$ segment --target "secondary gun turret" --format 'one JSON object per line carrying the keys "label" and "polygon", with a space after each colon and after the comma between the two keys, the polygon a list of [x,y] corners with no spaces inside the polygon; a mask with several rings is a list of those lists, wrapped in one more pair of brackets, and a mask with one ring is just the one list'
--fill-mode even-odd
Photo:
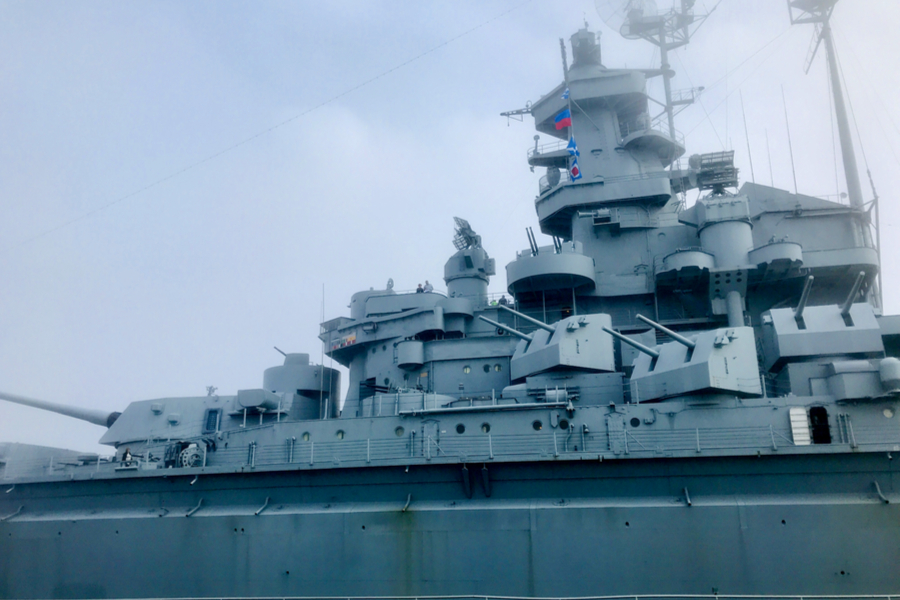
{"label": "secondary gun turret", "polygon": [[503,305],[499,308],[539,328],[531,334],[526,334],[480,315],[480,319],[521,339],[510,362],[511,377],[512,381],[524,381],[527,377],[550,371],[563,369],[607,373],[615,371],[614,347],[611,338],[602,333],[612,325],[610,316],[602,313],[571,317],[561,320],[552,326]]}
{"label": "secondary gun turret", "polygon": [[85,421],[94,424],[109,428],[113,425],[121,414],[120,412],[108,412],[66,405],[4,392],[0,392],[0,399],[19,404],[53,412]]}

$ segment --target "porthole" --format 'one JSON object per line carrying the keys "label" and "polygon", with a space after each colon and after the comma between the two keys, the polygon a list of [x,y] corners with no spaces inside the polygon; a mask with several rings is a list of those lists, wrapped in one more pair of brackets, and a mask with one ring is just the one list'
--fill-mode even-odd
{"label": "porthole", "polygon": [[388,387],[390,384],[390,379],[386,377],[383,381],[384,382],[384,386]]}
{"label": "porthole", "polygon": [[399,426],[395,428],[394,432],[397,437],[401,437],[404,435],[405,431],[403,427]]}
{"label": "porthole", "polygon": [[635,417],[630,420],[630,423],[632,427],[638,427],[640,424],[640,419],[636,417]]}
{"label": "porthole", "polygon": [[304,432],[301,437],[303,441],[309,441],[310,439],[310,433],[308,432]]}
{"label": "porthole", "polygon": [[339,439],[343,440],[345,436],[345,432],[342,430],[338,430],[335,434],[338,440]]}
{"label": "porthole", "polygon": [[386,345],[383,345],[382,347],[382,351],[386,351]]}
{"label": "porthole", "polygon": [[490,365],[486,364],[483,367],[483,369],[485,373],[489,373],[491,368]]}
{"label": "porthole", "polygon": [[559,428],[563,430],[568,430],[569,426],[569,422],[565,419],[561,419],[559,422]]}
{"label": "porthole", "polygon": [[494,367],[494,371],[497,372],[501,372],[502,370],[502,365],[500,364],[495,364]]}
{"label": "porthole", "polygon": [[483,423],[481,427],[482,432],[485,433],[489,433],[491,430],[491,425],[488,423]]}
{"label": "porthole", "polygon": [[535,431],[539,431],[541,430],[543,426],[541,421],[540,420],[537,420],[533,421],[532,426]]}
{"label": "porthole", "polygon": [[462,434],[464,433],[466,429],[464,424],[458,424],[456,427],[456,431],[458,434]]}
{"label": "porthole", "polygon": [[463,367],[463,373],[467,374],[471,372],[471,367],[467,365]]}

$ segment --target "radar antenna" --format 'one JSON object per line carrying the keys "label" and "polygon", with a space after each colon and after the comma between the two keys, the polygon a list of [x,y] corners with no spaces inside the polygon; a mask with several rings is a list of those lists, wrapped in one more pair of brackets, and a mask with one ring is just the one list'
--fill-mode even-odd
{"label": "radar antenna", "polygon": [[[637,24],[661,19],[655,0],[595,0],[595,7],[602,20],[612,29],[616,30],[627,39],[636,39],[641,36],[635,34],[639,28]],[[631,25],[635,25],[635,33],[631,31]]]}
{"label": "radar antenna", "polygon": [[471,227],[468,221],[455,216],[454,219],[456,225],[453,243],[457,250],[463,250],[469,248],[477,248],[481,247],[481,236],[477,235]]}
{"label": "radar antenna", "polygon": [[671,78],[675,75],[668,62],[668,51],[686,45],[691,37],[714,9],[708,13],[700,15],[692,12],[696,0],[668,0],[672,8],[660,11],[655,0],[595,0],[595,6],[599,15],[608,27],[619,32],[625,39],[644,39],[660,48],[660,73],[663,77],[665,96],[665,109],[670,137],[676,140],[676,131],[674,125],[674,106],[679,105],[687,105],[693,103],[695,90],[675,94],[674,101],[671,86]]}

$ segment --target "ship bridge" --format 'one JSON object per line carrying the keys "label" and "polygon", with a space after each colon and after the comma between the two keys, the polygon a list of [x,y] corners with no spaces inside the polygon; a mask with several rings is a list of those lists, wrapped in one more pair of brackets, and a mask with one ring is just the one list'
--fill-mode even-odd
{"label": "ship bridge", "polygon": [[666,168],[685,153],[683,135],[666,133],[659,118],[651,116],[651,99],[647,92],[647,79],[664,74],[660,69],[609,69],[600,62],[600,50],[593,33],[583,28],[572,37],[574,61],[566,73],[566,79],[530,107],[537,132],[557,139],[542,143],[539,135],[535,137],[535,145],[527,153],[529,166],[546,168],[546,173],[540,180],[536,206],[543,232],[570,239],[574,212],[587,206],[626,203],[663,205],[671,199],[672,191]]}

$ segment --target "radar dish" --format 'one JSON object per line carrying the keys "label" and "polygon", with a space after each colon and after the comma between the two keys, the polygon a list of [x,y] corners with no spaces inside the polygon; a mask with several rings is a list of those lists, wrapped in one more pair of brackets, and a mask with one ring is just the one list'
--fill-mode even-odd
{"label": "radar dish", "polygon": [[467,220],[458,217],[454,217],[456,228],[453,243],[457,250],[463,250],[469,248],[476,248],[481,246],[481,237],[474,232]]}
{"label": "radar dish", "polygon": [[660,15],[655,0],[595,0],[595,7],[600,17],[608,27],[618,32],[627,39],[638,39],[642,37],[642,33],[651,25],[655,24],[655,28],[659,29]]}

